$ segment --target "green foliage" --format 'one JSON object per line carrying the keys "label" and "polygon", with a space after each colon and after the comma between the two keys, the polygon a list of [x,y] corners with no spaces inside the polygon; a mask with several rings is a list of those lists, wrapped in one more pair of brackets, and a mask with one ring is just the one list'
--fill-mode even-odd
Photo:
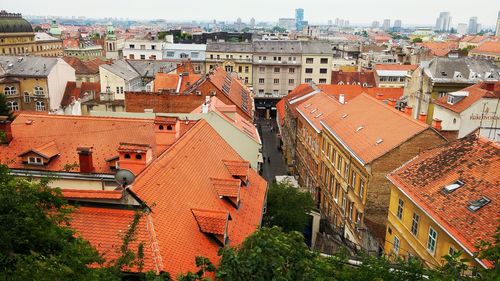
{"label": "green foliage", "polygon": [[263,218],[265,226],[279,226],[285,231],[303,231],[305,228],[310,218],[309,213],[314,207],[315,204],[309,192],[303,192],[286,183],[274,183],[269,186],[267,205],[267,212]]}
{"label": "green foliage", "polygon": [[422,43],[423,41],[423,39],[419,37],[417,37],[413,39],[412,42],[413,43]]}
{"label": "green foliage", "polygon": [[8,108],[7,104],[7,100],[5,94],[1,93],[0,94],[0,116],[8,116],[10,121],[11,119],[12,121],[12,113],[10,109]]}
{"label": "green foliage", "polygon": [[[220,266],[216,274],[216,277],[226,281],[241,280],[310,280],[333,280],[333,267],[329,264],[327,259],[321,258],[318,254],[308,250],[307,246],[304,242],[303,236],[297,232],[283,233],[279,227],[274,227],[270,228],[264,228],[256,232],[247,238],[239,248],[222,248],[219,253],[222,257]],[[323,276],[321,279],[317,278]]]}
{"label": "green foliage", "polygon": [[489,261],[493,265],[493,269],[489,270],[481,270],[480,272],[481,276],[487,280],[500,280],[500,220],[497,220],[497,227],[495,235],[493,237],[495,242],[480,241],[476,246],[478,249],[478,253],[476,253],[476,257],[480,259]]}
{"label": "green foliage", "polygon": [[41,26],[38,25],[34,27],[34,32],[43,32],[43,30]]}
{"label": "green foliage", "polygon": [[180,281],[208,281],[212,280],[211,278],[207,277],[207,273],[211,273],[215,271],[216,268],[211,261],[207,258],[199,256],[198,255],[195,259],[195,263],[199,270],[194,273],[190,272],[186,273],[188,274],[180,275],[177,280]]}
{"label": "green foliage", "polygon": [[286,28],[280,27],[281,26],[276,26],[274,27],[273,27],[271,31],[275,33],[285,33],[287,31]]}

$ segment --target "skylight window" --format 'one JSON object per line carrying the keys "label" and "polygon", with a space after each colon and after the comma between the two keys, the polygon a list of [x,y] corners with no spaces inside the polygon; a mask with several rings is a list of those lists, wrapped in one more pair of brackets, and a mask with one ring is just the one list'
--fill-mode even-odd
{"label": "skylight window", "polygon": [[464,182],[462,180],[458,180],[454,182],[448,185],[447,185],[443,188],[443,192],[447,194],[452,192],[456,190],[464,185]]}
{"label": "skylight window", "polygon": [[383,139],[378,139],[376,142],[377,145],[381,144],[383,141]]}
{"label": "skylight window", "polygon": [[319,113],[319,114],[314,117],[317,118],[318,118],[323,115],[323,113]]}
{"label": "skylight window", "polygon": [[310,102],[309,104],[305,105],[304,109],[305,108],[307,108],[311,106]]}
{"label": "skylight window", "polygon": [[312,114],[316,112],[317,110],[317,108],[310,111],[311,115]]}
{"label": "skylight window", "polygon": [[475,212],[477,211],[492,201],[488,198],[484,196],[483,197],[477,200],[470,202],[469,206],[467,207],[471,212]]}
{"label": "skylight window", "polygon": [[341,118],[343,119],[347,117],[348,115],[349,114],[344,114],[344,116],[343,114]]}
{"label": "skylight window", "polygon": [[363,126],[359,126],[356,130],[356,132],[357,132],[361,131],[364,127]]}

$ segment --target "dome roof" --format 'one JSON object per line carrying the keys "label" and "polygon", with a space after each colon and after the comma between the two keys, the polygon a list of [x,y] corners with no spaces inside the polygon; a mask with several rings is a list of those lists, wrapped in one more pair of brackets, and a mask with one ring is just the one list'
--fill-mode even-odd
{"label": "dome roof", "polygon": [[9,13],[2,11],[0,13],[0,33],[12,33],[29,32],[33,32],[33,29],[30,23],[26,20],[21,17],[21,14],[17,14]]}

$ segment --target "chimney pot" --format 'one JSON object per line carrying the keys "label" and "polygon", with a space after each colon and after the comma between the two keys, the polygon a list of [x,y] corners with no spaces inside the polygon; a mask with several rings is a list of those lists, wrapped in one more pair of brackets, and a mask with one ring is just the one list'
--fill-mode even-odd
{"label": "chimney pot", "polygon": [[437,130],[440,131],[442,130],[442,120],[435,118],[434,118],[432,123],[432,127]]}
{"label": "chimney pot", "polygon": [[340,94],[339,97],[339,101],[341,104],[345,104],[345,95],[344,94]]}
{"label": "chimney pot", "polygon": [[379,93],[376,94],[376,99],[381,100],[383,100],[383,94]]}
{"label": "chimney pot", "polygon": [[419,121],[426,122],[427,114],[425,113],[420,113],[419,116]]}
{"label": "chimney pot", "polygon": [[80,172],[83,173],[92,173],[94,170],[92,154],[92,147],[77,147],[77,152],[79,155],[79,160]]}
{"label": "chimney pot", "polygon": [[394,99],[389,99],[388,101],[388,105],[392,107],[395,107],[396,105],[396,100]]}
{"label": "chimney pot", "polygon": [[412,116],[413,108],[411,106],[407,106],[406,108],[405,106],[405,114],[406,114],[411,117]]}

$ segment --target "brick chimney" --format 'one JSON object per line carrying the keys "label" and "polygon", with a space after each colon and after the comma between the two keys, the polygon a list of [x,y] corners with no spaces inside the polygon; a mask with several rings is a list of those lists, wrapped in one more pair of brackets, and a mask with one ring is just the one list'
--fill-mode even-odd
{"label": "brick chimney", "polygon": [[92,173],[94,170],[92,154],[92,147],[84,146],[80,147],[77,147],[77,151],[79,155],[79,162],[80,172],[83,173]]}
{"label": "brick chimney", "polygon": [[426,122],[427,114],[423,113],[420,113],[419,116],[418,120],[424,122],[424,123]]}
{"label": "brick chimney", "polygon": [[442,120],[435,118],[434,118],[432,123],[432,127],[437,130],[440,131],[442,130],[442,125],[441,127]]}
{"label": "brick chimney", "polygon": [[406,114],[411,117],[412,117],[413,109],[411,106],[407,106],[404,111],[405,113]]}
{"label": "brick chimney", "polygon": [[396,100],[394,99],[389,99],[388,101],[388,105],[391,107],[395,107],[396,105]]}
{"label": "brick chimney", "polygon": [[8,116],[0,116],[0,143],[4,144],[8,144],[12,141],[13,137],[12,131],[11,128],[11,122],[12,121],[8,120]]}
{"label": "brick chimney", "polygon": [[153,154],[151,146],[147,144],[121,143],[118,148],[119,160],[119,168],[129,170],[135,174],[133,175],[137,175],[144,170],[147,166],[153,159]]}
{"label": "brick chimney", "polygon": [[379,100],[383,100],[384,98],[383,99],[383,94],[379,93],[376,94],[376,99]]}
{"label": "brick chimney", "polygon": [[180,136],[180,121],[175,117],[165,117],[157,116],[154,121],[155,131],[155,135],[156,151],[157,155],[158,155],[165,150],[171,146]]}

